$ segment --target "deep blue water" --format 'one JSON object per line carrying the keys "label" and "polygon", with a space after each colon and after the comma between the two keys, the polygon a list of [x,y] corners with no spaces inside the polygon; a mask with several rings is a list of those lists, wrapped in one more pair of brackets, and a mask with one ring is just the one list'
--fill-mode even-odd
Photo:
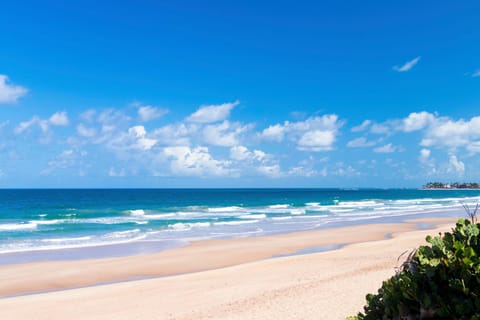
{"label": "deep blue water", "polygon": [[43,249],[48,250],[126,243],[138,241],[162,241],[254,236],[319,228],[326,225],[356,222],[367,223],[371,220],[399,216],[434,214],[445,212],[458,212],[459,217],[465,214],[461,204],[474,205],[480,198],[480,190],[454,190],[374,189],[347,190],[341,189],[55,189],[49,190],[41,189],[29,190],[23,189],[7,190],[0,190],[0,253],[17,252]]}

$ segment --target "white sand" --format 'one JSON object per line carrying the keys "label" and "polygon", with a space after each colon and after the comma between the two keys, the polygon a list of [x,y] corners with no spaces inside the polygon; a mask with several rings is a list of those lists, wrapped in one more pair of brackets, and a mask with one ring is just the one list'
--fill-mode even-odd
{"label": "white sand", "polygon": [[[454,224],[451,218],[448,223],[434,230],[414,230],[416,224],[389,224],[369,225],[298,233],[267,237],[206,241],[199,242],[187,247],[162,252],[157,254],[106,259],[71,261],[58,261],[0,266],[0,295],[66,288],[145,275],[165,275],[179,273],[185,274],[29,295],[0,299],[0,319],[342,319],[361,310],[365,300],[365,293],[376,291],[384,279],[394,274],[394,268],[401,253],[424,243],[425,236],[450,229]],[[341,249],[325,252],[269,259],[273,254],[290,253],[306,247],[318,246],[339,243],[352,243]],[[393,239],[382,240],[387,233],[394,233]]]}

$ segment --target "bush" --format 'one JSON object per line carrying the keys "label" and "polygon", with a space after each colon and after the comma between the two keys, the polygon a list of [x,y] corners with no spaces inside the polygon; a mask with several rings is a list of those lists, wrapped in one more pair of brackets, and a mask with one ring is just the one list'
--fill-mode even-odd
{"label": "bush", "polygon": [[362,319],[366,320],[391,319],[480,319],[480,223],[476,223],[476,215],[470,215],[471,220],[460,219],[452,231],[436,237],[427,236],[426,240],[430,245],[419,247],[405,262],[395,276],[383,282],[377,294],[368,294],[366,298],[367,302],[363,312],[348,319]]}

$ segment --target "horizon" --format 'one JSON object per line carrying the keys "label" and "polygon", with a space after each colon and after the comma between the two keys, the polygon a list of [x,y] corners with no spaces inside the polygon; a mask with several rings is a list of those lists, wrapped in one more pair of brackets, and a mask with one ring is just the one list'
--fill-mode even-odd
{"label": "horizon", "polygon": [[113,5],[88,1],[78,4],[49,1],[25,5],[10,2],[0,14],[0,31],[3,46],[0,52],[0,189],[409,189],[417,189],[429,182],[480,181],[480,51],[479,3],[475,1],[447,4],[432,2],[311,3],[303,1],[292,4],[267,1],[232,3],[210,1],[201,3],[144,1],[140,5],[121,0]]}

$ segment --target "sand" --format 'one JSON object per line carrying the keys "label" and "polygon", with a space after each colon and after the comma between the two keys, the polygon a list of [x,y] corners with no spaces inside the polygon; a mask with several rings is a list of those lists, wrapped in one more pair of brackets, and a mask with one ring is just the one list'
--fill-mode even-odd
{"label": "sand", "polygon": [[[424,243],[425,236],[448,230],[453,226],[454,219],[423,220],[394,224],[375,224],[254,238],[200,241],[186,247],[146,255],[89,260],[39,262],[0,266],[0,295],[24,294],[19,296],[0,299],[0,319],[342,319],[361,310],[365,302],[365,294],[376,291],[384,279],[394,274],[398,257],[406,250],[410,250]],[[321,249],[325,246],[343,244],[340,249],[314,253],[271,258],[277,255],[293,254],[305,248]],[[425,222],[434,224],[436,228],[418,230],[418,225]],[[155,278],[127,281],[123,280],[147,276]]]}

